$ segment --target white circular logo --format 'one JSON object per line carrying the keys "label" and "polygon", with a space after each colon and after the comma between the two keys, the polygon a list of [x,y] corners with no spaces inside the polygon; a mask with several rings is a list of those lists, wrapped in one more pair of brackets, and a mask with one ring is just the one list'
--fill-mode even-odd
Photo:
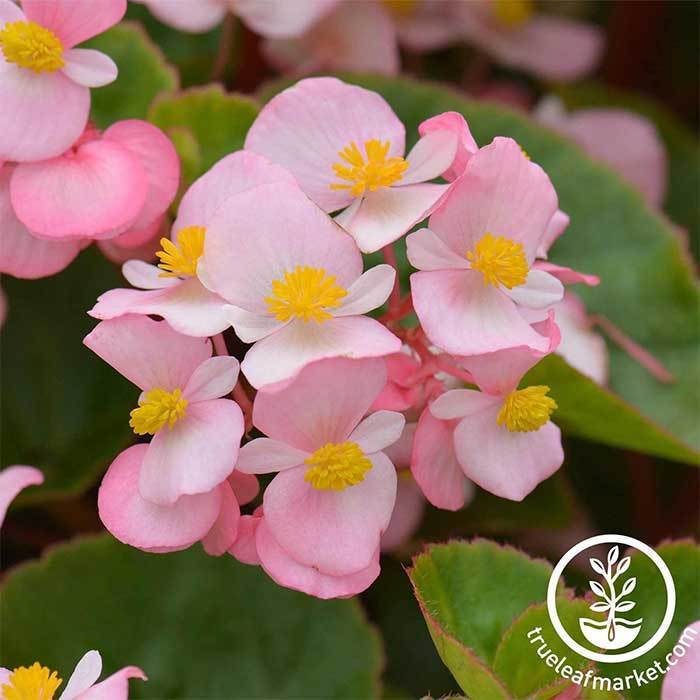
{"label": "white circular logo", "polygon": [[[559,637],[574,651],[588,659],[606,663],[619,663],[634,659],[644,654],[658,644],[666,633],[673,619],[676,599],[674,582],[667,566],[657,552],[643,542],[628,536],[610,534],[596,536],[582,541],[570,549],[556,565],[550,578],[547,593],[547,606],[550,619]],[[575,640],[563,626],[556,607],[556,594],[559,581],[566,567],[574,557],[590,548],[599,545],[609,545],[604,561],[594,557],[589,558],[590,567],[600,579],[590,581],[591,591],[597,600],[589,606],[592,611],[606,614],[605,620],[583,617],[578,620],[581,634],[595,648],[609,652],[630,647],[638,637],[643,624],[643,618],[634,614],[635,603],[633,595],[638,583],[635,576],[625,576],[631,564],[631,556],[622,556],[620,545],[633,548],[646,555],[660,572],[666,591],[666,609],[660,625],[654,634],[644,643],[629,650],[616,653],[606,653],[589,649]]]}

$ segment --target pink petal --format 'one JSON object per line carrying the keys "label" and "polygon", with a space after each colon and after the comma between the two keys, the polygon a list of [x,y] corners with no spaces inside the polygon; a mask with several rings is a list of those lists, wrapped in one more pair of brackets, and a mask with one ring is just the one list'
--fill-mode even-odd
{"label": "pink petal", "polygon": [[278,321],[274,316],[270,315],[265,316],[258,313],[253,313],[232,305],[226,305],[226,316],[230,325],[234,328],[237,336],[241,340],[245,343],[253,343],[266,337],[285,326],[287,322]]}
{"label": "pink petal", "polygon": [[[384,385],[386,378],[385,362],[381,359],[353,360],[338,358],[314,363],[304,369],[293,383],[276,393],[259,392],[255,399],[253,415],[254,425],[267,435],[307,454],[330,442],[344,442],[357,426]],[[319,393],[319,386],[324,386],[324,391]]]}
{"label": "pink petal", "polygon": [[540,267],[533,267],[529,272],[525,283],[503,292],[518,305],[533,309],[539,309],[548,308],[557,303],[563,298],[564,290],[562,283],[555,275],[550,274]]}
{"label": "pink petal", "polygon": [[208,225],[203,258],[207,285],[231,303],[248,311],[270,316],[265,300],[271,293],[273,280],[283,278],[284,272],[294,270],[298,265],[324,269],[328,275],[334,275],[338,284],[346,289],[362,274],[362,257],[351,238],[315,205],[294,185],[287,183],[262,185],[229,198]]}
{"label": "pink petal", "polygon": [[[161,236],[166,217],[164,212],[149,224],[143,227],[133,225],[126,231],[110,239],[108,243],[113,244],[114,248],[121,249],[122,254],[127,255],[129,251],[137,251],[143,247],[145,243],[153,243],[154,238],[158,236],[152,255],[148,260],[155,260],[155,251],[161,247],[158,243]],[[126,262],[131,258],[126,258],[122,262]],[[134,257],[137,257],[135,252]]]}
{"label": "pink petal", "polygon": [[250,383],[257,389],[292,379],[307,365],[320,360],[338,357],[357,359],[379,357],[400,351],[401,341],[377,321],[365,316],[349,316],[330,319],[321,324],[296,320],[269,336],[257,342],[247,353],[241,365],[241,369]]}
{"label": "pink petal", "polygon": [[53,275],[67,267],[78,254],[83,246],[82,241],[48,241],[34,237],[16,217],[10,199],[9,183],[13,169],[5,168],[0,171],[0,272],[24,279],[33,279]]}
{"label": "pink petal", "polygon": [[25,488],[29,486],[42,484],[44,480],[42,472],[33,467],[17,465],[8,467],[0,472],[0,527],[2,526],[9,506],[12,500]]}
{"label": "pink petal", "polygon": [[223,482],[234,469],[244,428],[243,416],[238,404],[230,400],[217,399],[208,401],[191,402],[187,407],[185,416],[171,428],[165,426],[155,435],[143,460],[139,481],[139,491],[142,497],[156,504],[173,504],[182,496],[209,492]]}
{"label": "pink petal", "polygon": [[484,392],[467,389],[455,389],[446,392],[437,398],[430,406],[430,413],[441,421],[447,421],[475,415],[489,410],[494,406],[500,406],[502,402],[500,395],[495,396]]}
{"label": "pink petal", "polygon": [[70,48],[105,31],[120,21],[126,12],[126,0],[50,0],[23,0],[22,5],[27,18],[51,30],[59,37],[66,48]]}
{"label": "pink petal", "polygon": [[568,215],[558,209],[551,218],[544,235],[540,242],[535,255],[538,258],[547,258],[549,249],[569,225],[570,219]]}
{"label": "pink petal", "polygon": [[239,369],[239,362],[235,357],[225,356],[210,357],[196,368],[183,391],[183,395],[191,402],[206,401],[219,398],[227,395],[232,391],[238,379]]}
{"label": "pink petal", "polygon": [[153,15],[164,24],[182,31],[196,33],[208,32],[219,24],[223,19],[226,13],[226,6],[222,0],[176,0],[132,0],[132,2],[139,2],[147,6]]}
{"label": "pink petal", "polygon": [[455,24],[453,10],[455,3],[451,0],[419,0],[411,7],[409,12],[403,12],[404,8],[400,9],[399,13],[394,15],[394,19],[401,44],[413,51],[420,53],[433,51],[460,42],[461,38],[460,28]]}
{"label": "pink petal", "polygon": [[410,468],[413,449],[414,438],[417,427],[417,423],[406,423],[403,431],[399,439],[394,443],[383,450],[386,455],[398,470],[404,470]]}
{"label": "pink petal", "polygon": [[80,659],[61,694],[59,700],[72,700],[80,695],[95,684],[102,672],[102,661],[100,653],[95,650],[89,651]]}
{"label": "pink petal", "polygon": [[210,530],[202,540],[202,544],[207,554],[214,556],[220,556],[227,552],[237,538],[240,515],[240,509],[232,488],[228,482],[224,482],[218,487],[222,495],[220,511],[217,519]]}
{"label": "pink petal", "polygon": [[91,88],[101,87],[110,84],[117,78],[118,72],[117,66],[109,56],[99,51],[88,49],[71,49],[64,53],[65,65],[61,71],[77,84]]}
{"label": "pink petal", "polygon": [[[566,285],[581,283],[591,286],[597,286],[600,282],[600,278],[596,275],[581,273],[570,268],[543,261],[537,261],[533,266],[534,271],[539,270],[545,272],[559,280]],[[536,307],[530,306],[530,308],[538,308]]]}
{"label": "pink petal", "polygon": [[459,256],[465,256],[486,233],[506,237],[523,245],[529,263],[531,263],[557,207],[557,196],[550,180],[541,168],[527,159],[516,142],[509,138],[497,137],[491,144],[481,149],[471,157],[467,170],[454,185],[445,203],[430,219],[430,228]]}
{"label": "pink petal", "polygon": [[109,127],[103,134],[103,139],[115,142],[127,149],[138,161],[144,169],[148,178],[147,193],[144,205],[132,227],[136,229],[143,229],[165,213],[175,198],[178,189],[180,177],[180,161],[172,142],[161,130],[145,121],[133,119],[118,122]]}
{"label": "pink petal", "polygon": [[427,335],[434,344],[454,355],[472,355],[525,345],[542,352],[548,344],[520,315],[514,302],[499,290],[491,286],[484,286],[481,273],[474,271],[449,270],[413,273],[410,278],[415,310]]}
{"label": "pink petal", "polygon": [[[258,474],[275,472],[301,465],[308,456],[310,451],[299,450],[281,441],[268,438],[257,438],[247,443],[241,447],[236,465],[236,471],[247,474]],[[258,394],[257,405],[259,398],[263,394]]]}
{"label": "pink petal", "polygon": [[104,478],[98,494],[98,507],[101,520],[112,535],[122,542],[147,551],[161,548],[176,549],[185,549],[206,535],[219,515],[222,495],[218,488],[207,493],[193,496],[183,496],[176,503],[166,506],[156,504],[141,497],[138,488],[139,475],[144,457],[149,448],[147,444],[138,444],[129,448],[116,457]]}
{"label": "pink petal", "polygon": [[249,565],[260,565],[260,560],[257,553],[256,544],[256,533],[262,517],[254,515],[242,515],[240,518],[237,537],[228,552],[240,562]]}
{"label": "pink petal", "polygon": [[344,316],[361,315],[373,310],[380,306],[388,299],[394,284],[397,272],[390,265],[380,264],[366,271],[349,287],[347,296],[343,299],[340,307],[334,311],[334,316]]}
{"label": "pink petal", "polygon": [[415,434],[411,470],[414,479],[429,502],[439,508],[455,511],[464,506],[468,487],[463,471],[457,461],[452,440],[453,427],[449,422],[438,420],[427,407],[421,415]]}
{"label": "pink petal", "polygon": [[450,165],[441,173],[443,178],[450,182],[462,175],[470,158],[478,151],[478,147],[463,116],[457,112],[445,112],[422,122],[419,126],[419,133],[423,136],[437,132],[447,132],[457,135],[458,143],[455,155]]}
{"label": "pink petal", "polygon": [[227,479],[233,490],[239,505],[246,505],[255,499],[259,492],[260,487],[257,477],[234,470]]}
{"label": "pink petal", "polygon": [[144,289],[159,289],[176,286],[180,284],[181,280],[174,278],[161,276],[162,270],[155,265],[139,260],[127,261],[122,267],[122,274],[132,286]]}
{"label": "pink petal", "polygon": [[63,156],[39,163],[24,163],[16,167],[10,186],[12,204],[19,219],[32,231],[39,235],[52,239],[108,237],[120,229],[124,229],[133,223],[144,205],[148,182],[145,170],[129,151],[121,146],[106,140],[94,140],[83,144]]}
{"label": "pink petal", "polygon": [[397,495],[396,502],[388,528],[381,537],[381,551],[386,552],[392,552],[403,546],[418,529],[425,510],[426,501],[421,490],[412,477],[409,471],[398,473]]}
{"label": "pink petal", "polygon": [[359,594],[370,586],[380,573],[379,558],[378,547],[370,563],[366,568],[346,576],[333,576],[322,573],[313,567],[306,566],[294,560],[279,544],[270,532],[265,518],[262,518],[256,532],[256,550],[261,564],[268,575],[280,585],[312,595],[321,599],[346,598]]}
{"label": "pink petal", "polygon": [[[700,667],[700,643],[698,643],[698,635],[700,635],[700,621],[696,621],[685,628],[683,633],[680,637],[684,642],[679,644],[684,650],[684,655],[678,655],[673,658],[675,665],[669,666],[663,681],[661,691],[661,700],[686,700],[697,697],[700,692],[700,678],[697,672]],[[690,646],[685,646],[690,639]]]}
{"label": "pink petal", "polygon": [[185,335],[201,338],[215,335],[229,328],[235,319],[234,309],[220,297],[204,288],[197,278],[191,278],[177,283],[164,289],[146,291],[127,289],[113,289],[101,295],[94,306],[88,313],[95,318],[106,320],[117,318],[126,314],[157,315],[163,317],[173,329]]}
{"label": "pink petal", "polygon": [[393,445],[401,436],[405,425],[405,419],[402,414],[392,411],[377,411],[364,419],[349,436],[349,440],[357,443],[365,454],[372,454]]}
{"label": "pink petal", "polygon": [[467,477],[486,490],[500,497],[520,501],[526,496],[541,482],[553,474],[561,465],[564,457],[561,442],[560,428],[549,422],[535,432],[511,432],[504,426],[498,426],[496,418],[501,406],[497,403],[489,408],[471,415],[461,421],[454,430],[454,443],[456,455]]}
{"label": "pink petal", "polygon": [[459,255],[453,250],[448,247],[442,238],[428,228],[423,228],[407,236],[406,241],[408,258],[411,265],[419,270],[432,270],[469,269],[470,264],[465,254]]}
{"label": "pink petal", "polygon": [[286,0],[267,0],[263,2],[256,0],[235,0],[235,11],[242,21],[257,34],[266,37],[291,37],[299,35],[305,31],[316,21],[337,4],[338,0],[302,0],[291,3]]}
{"label": "pink petal", "polygon": [[457,134],[447,129],[438,129],[427,132],[421,137],[405,158],[410,166],[400,181],[401,186],[429,181],[440,176],[452,166],[457,153],[459,139]]}
{"label": "pink petal", "polygon": [[25,16],[21,9],[15,4],[13,0],[0,0],[0,23],[4,24],[8,22],[21,21],[25,21]]}
{"label": "pink petal", "polygon": [[334,78],[310,78],[299,82],[273,98],[262,110],[247,135],[245,148],[265,156],[289,170],[307,195],[327,213],[344,208],[354,200],[348,190],[332,191],[329,186],[339,180],[332,169],[333,163],[342,162],[338,153],[355,141],[359,149],[370,139],[390,142],[389,156],[404,156],[405,128],[384,99],[375,93],[356,86],[346,84]]}
{"label": "pink petal", "polygon": [[69,148],[81,135],[87,122],[90,105],[89,89],[74,82],[60,71],[36,74],[32,71],[7,63],[0,56],[0,103],[3,107],[0,111],[0,160],[24,162],[44,160],[58,156]]}
{"label": "pink petal", "polygon": [[130,666],[122,669],[111,675],[101,682],[96,684],[80,696],[79,700],[128,700],[128,693],[129,689],[128,682],[129,678],[136,678],[146,681],[147,677],[140,668],[134,666]]}
{"label": "pink petal", "polygon": [[160,388],[171,391],[177,388],[183,389],[197,367],[211,356],[212,350],[209,340],[192,338],[176,333],[165,321],[157,322],[145,316],[128,315],[101,322],[84,339],[84,344],[124,376],[144,391],[154,388]]}
{"label": "pink petal", "polygon": [[374,252],[396,240],[418,223],[424,219],[445,200],[441,199],[447,194],[451,186],[423,183],[394,187],[385,187],[366,195],[356,213],[344,226],[353,237],[362,251],[366,253]]}

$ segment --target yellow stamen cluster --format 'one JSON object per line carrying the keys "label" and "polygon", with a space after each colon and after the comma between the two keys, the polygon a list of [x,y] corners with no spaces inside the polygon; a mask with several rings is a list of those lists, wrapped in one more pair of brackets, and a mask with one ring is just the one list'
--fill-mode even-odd
{"label": "yellow stamen cluster", "polygon": [[557,406],[556,402],[546,395],[550,390],[550,386],[541,385],[513,391],[506,397],[497,417],[497,425],[505,425],[510,432],[530,432],[538,430],[547,423]]}
{"label": "yellow stamen cluster", "polygon": [[367,191],[375,191],[380,188],[390,186],[395,182],[401,179],[409,164],[403,157],[394,156],[387,158],[390,145],[389,140],[383,143],[375,138],[364,143],[365,156],[354,142],[338,153],[339,157],[348,165],[337,163],[332,166],[333,172],[346,183],[330,183],[331,190],[349,190],[353,196],[361,196]]}
{"label": "yellow stamen cluster", "polygon": [[137,435],[149,434],[154,435],[167,423],[171,430],[175,423],[184,416],[189,402],[182,397],[181,389],[177,388],[171,392],[157,387],[148,391],[139,402],[139,407],[130,412],[131,418],[129,424]]}
{"label": "yellow stamen cluster", "polygon": [[322,323],[333,316],[325,309],[338,307],[342,299],[347,295],[347,291],[335,283],[336,278],[332,275],[328,275],[324,269],[305,266],[298,266],[291,272],[285,272],[283,280],[272,280],[272,295],[264,299],[268,307],[269,312],[275,316],[277,320],[285,322],[297,317],[307,323],[312,320],[318,323]]}
{"label": "yellow stamen cluster", "polygon": [[482,273],[484,280],[484,286],[491,284],[495,286],[501,285],[509,289],[521,285],[527,280],[528,266],[524,250],[521,244],[501,236],[495,237],[487,232],[476,244],[473,251],[467,252],[467,258],[471,263],[471,268],[477,270]]}
{"label": "yellow stamen cluster", "polygon": [[389,11],[393,15],[399,19],[409,17],[416,11],[418,4],[418,0],[383,0],[383,4]]}
{"label": "yellow stamen cluster", "polygon": [[3,685],[1,689],[3,700],[52,700],[57,689],[63,681],[58,677],[57,673],[35,662],[32,666],[15,668],[8,679],[8,684]]}
{"label": "yellow stamen cluster", "polygon": [[526,23],[533,15],[534,9],[532,0],[493,0],[493,12],[496,22],[505,29],[514,29],[519,27]]}
{"label": "yellow stamen cluster", "polygon": [[65,65],[63,57],[64,48],[60,39],[50,30],[31,21],[15,21],[6,23],[0,31],[0,46],[6,60],[38,73],[45,72],[55,72]]}
{"label": "yellow stamen cluster", "polygon": [[163,249],[155,254],[161,260],[158,267],[165,271],[160,273],[160,277],[191,277],[196,276],[198,259],[203,255],[206,229],[200,226],[189,226],[180,230],[177,235],[177,244],[166,238],[161,238],[160,242]]}
{"label": "yellow stamen cluster", "polygon": [[304,479],[312,485],[317,490],[331,490],[340,491],[349,486],[357,485],[363,481],[366,473],[372,468],[372,463],[365,455],[357,443],[350,441],[342,443],[329,443],[318,449],[309,457],[304,462],[312,468],[307,470]]}

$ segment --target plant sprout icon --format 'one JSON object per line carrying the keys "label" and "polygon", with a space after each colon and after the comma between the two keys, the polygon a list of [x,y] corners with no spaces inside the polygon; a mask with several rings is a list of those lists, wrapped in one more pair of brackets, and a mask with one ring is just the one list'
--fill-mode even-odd
{"label": "plant sprout icon", "polygon": [[615,583],[629,568],[631,561],[629,555],[619,560],[619,547],[615,546],[609,550],[607,557],[607,567],[597,558],[589,558],[592,569],[603,577],[608,589],[596,581],[589,581],[590,588],[597,597],[602,599],[591,604],[589,609],[601,613],[608,612],[607,619],[603,622],[582,617],[579,621],[582,632],[588,641],[602,649],[617,649],[627,646],[639,635],[643,618],[631,621],[616,615],[631,611],[636,604],[633,600],[622,600],[634,591],[636,586],[636,577],[628,578],[618,590]]}

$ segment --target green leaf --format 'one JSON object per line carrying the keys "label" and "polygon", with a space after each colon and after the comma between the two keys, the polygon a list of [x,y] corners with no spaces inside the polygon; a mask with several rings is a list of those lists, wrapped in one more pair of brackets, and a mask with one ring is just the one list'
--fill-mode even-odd
{"label": "green leaf", "polygon": [[[655,549],[668,566],[674,582],[676,594],[676,607],[672,624],[661,642],[646,654],[634,660],[604,667],[604,673],[612,677],[619,676],[653,667],[656,659],[665,667],[665,657],[678,642],[685,627],[700,619],[700,598],[697,593],[700,582],[700,547],[692,541],[677,541],[660,545]],[[659,626],[665,610],[666,593],[655,565],[642,553],[635,551],[632,555],[632,561],[628,573],[637,577],[639,583],[632,596],[635,602],[634,617],[644,619],[641,635],[650,636]],[[626,694],[630,700],[654,700],[659,699],[662,677],[656,681],[640,687],[633,686]]]}
{"label": "green leaf", "polygon": [[103,51],[116,62],[119,72],[117,80],[107,86],[92,90],[92,103],[91,118],[99,128],[104,128],[119,120],[126,119],[145,119],[149,105],[159,93],[176,90],[179,83],[177,74],[173,67],[168,64],[158,46],[152,42],[139,24],[131,22],[123,22],[86,43],[84,47]]}
{"label": "green leaf", "polygon": [[197,176],[203,173],[224,156],[243,147],[245,137],[259,110],[257,103],[250,98],[241,95],[227,94],[219,85],[210,85],[197,88],[191,88],[172,95],[165,95],[156,100],[149,111],[148,119],[167,133],[175,127],[186,127],[194,136],[200,148],[201,160]]}
{"label": "green leaf", "polygon": [[486,540],[476,540],[472,543],[456,542],[428,547],[424,553],[416,557],[409,572],[416,596],[439,654],[467,695],[487,700],[510,697],[500,679],[490,670],[502,635],[525,609],[543,598],[552,568],[544,561],[532,559],[511,547],[502,547]]}
{"label": "green leaf", "polygon": [[121,285],[119,271],[93,247],[84,252],[64,271],[58,275],[40,280],[18,280],[5,275],[2,285],[8,297],[9,314],[2,332],[2,366],[3,408],[1,417],[4,465],[16,463],[34,465],[43,471],[46,479],[45,485],[27,490],[20,498],[23,502],[38,502],[84,491],[93,483],[109,461],[126,445],[132,435],[128,425],[128,412],[136,403],[138,390],[82,345],[82,339],[96,324],[86,313],[104,289]]}
{"label": "green leaf", "polygon": [[[552,361],[551,384],[567,386],[563,404],[571,407],[578,392],[590,401],[564,413],[566,429],[602,442],[626,440],[624,446],[677,460],[698,460],[700,428],[696,387],[700,384],[700,364],[697,350],[700,333],[697,314],[700,298],[691,267],[680,238],[670,223],[647,207],[639,194],[604,166],[592,162],[576,145],[531,121],[527,117],[503,107],[466,99],[450,89],[402,78],[342,76],[383,95],[407,127],[409,147],[416,141],[419,122],[443,111],[454,110],[464,114],[478,143],[484,145],[500,134],[514,138],[550,176],[558,192],[561,208],[571,216],[571,225],[553,248],[552,261],[601,276],[601,285],[596,288],[575,287],[591,313],[603,314],[663,362],[678,380],[668,386],[657,381],[628,356],[610,343],[611,389],[660,428],[642,434],[639,416],[576,373],[563,371]],[[278,82],[262,91],[266,100],[287,85]],[[598,418],[602,407],[611,419],[603,426]],[[548,373],[543,371],[544,383],[550,384]],[[632,428],[629,440],[620,436]]]}
{"label": "green leaf", "polygon": [[378,636],[365,620],[356,601],[322,601],[278,586],[258,567],[243,566],[230,557],[209,558],[199,548],[167,555],[146,554],[102,536],[76,541],[53,550],[41,560],[16,569],[7,579],[2,594],[2,636],[3,664],[12,667],[39,659],[65,679],[85,650],[96,648],[103,654],[106,675],[129,663],[140,666],[150,678],[146,684],[132,680],[130,698],[207,698],[376,698],[380,695],[378,679],[381,665],[381,649]]}

